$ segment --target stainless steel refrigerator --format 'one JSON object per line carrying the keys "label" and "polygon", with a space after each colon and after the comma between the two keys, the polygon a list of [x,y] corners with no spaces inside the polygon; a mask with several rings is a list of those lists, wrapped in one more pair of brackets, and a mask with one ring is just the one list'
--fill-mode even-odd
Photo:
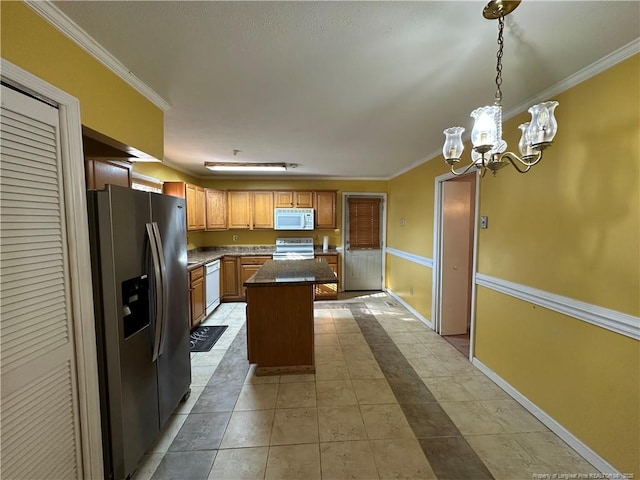
{"label": "stainless steel refrigerator", "polygon": [[109,185],[103,191],[88,191],[88,205],[100,384],[105,472],[106,478],[124,479],[133,473],[140,459],[151,446],[177,405],[190,394],[191,376],[188,307],[185,205],[184,199]]}

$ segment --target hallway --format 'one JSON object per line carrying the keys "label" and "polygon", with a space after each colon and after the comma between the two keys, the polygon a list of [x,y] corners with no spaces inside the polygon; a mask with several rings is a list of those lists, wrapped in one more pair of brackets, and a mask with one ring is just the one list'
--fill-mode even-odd
{"label": "hallway", "polygon": [[205,323],[230,326],[210,352],[192,354],[192,393],[188,401],[177,410],[158,441],[144,459],[134,479],[389,479],[393,478],[434,479],[531,479],[533,474],[597,474],[596,470],[464,358],[461,354],[386,294],[380,293],[315,304],[315,340],[316,374],[256,377],[246,359],[245,304],[222,304]]}

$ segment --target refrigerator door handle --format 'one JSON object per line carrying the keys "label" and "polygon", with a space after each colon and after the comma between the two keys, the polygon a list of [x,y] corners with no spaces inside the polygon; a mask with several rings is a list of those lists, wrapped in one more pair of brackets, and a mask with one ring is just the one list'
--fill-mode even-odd
{"label": "refrigerator door handle", "polygon": [[146,228],[149,241],[152,258],[155,288],[155,300],[156,304],[155,313],[155,320],[154,324],[155,330],[152,363],[158,359],[161,336],[163,307],[164,306],[163,299],[163,290],[160,266],[159,254],[154,231],[152,223],[147,223]]}
{"label": "refrigerator door handle", "polygon": [[164,250],[158,226],[156,222],[152,222],[153,228],[156,239],[156,243],[158,251],[162,289],[162,307],[161,324],[162,322],[161,337],[159,348],[158,355],[163,355],[167,329],[168,314],[167,316],[168,308],[167,279],[166,266],[164,256]]}

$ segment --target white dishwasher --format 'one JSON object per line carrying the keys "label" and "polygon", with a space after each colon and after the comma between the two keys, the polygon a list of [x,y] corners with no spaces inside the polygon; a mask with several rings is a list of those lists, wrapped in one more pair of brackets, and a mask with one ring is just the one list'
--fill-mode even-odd
{"label": "white dishwasher", "polygon": [[205,283],[206,293],[205,297],[206,301],[206,315],[208,315],[215,310],[215,309],[220,303],[220,260],[215,260],[206,264],[205,265],[205,276],[206,274]]}

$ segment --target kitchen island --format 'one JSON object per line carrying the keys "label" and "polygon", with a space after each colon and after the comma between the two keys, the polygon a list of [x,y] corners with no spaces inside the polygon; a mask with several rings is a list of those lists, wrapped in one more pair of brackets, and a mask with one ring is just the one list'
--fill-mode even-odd
{"label": "kitchen island", "polygon": [[246,288],[247,346],[249,362],[257,365],[256,375],[284,374],[289,373],[315,373],[314,356],[314,319],[313,315],[314,285],[319,284],[337,283],[338,279],[324,259],[310,259],[308,260],[269,260],[248,280],[243,284]]}

